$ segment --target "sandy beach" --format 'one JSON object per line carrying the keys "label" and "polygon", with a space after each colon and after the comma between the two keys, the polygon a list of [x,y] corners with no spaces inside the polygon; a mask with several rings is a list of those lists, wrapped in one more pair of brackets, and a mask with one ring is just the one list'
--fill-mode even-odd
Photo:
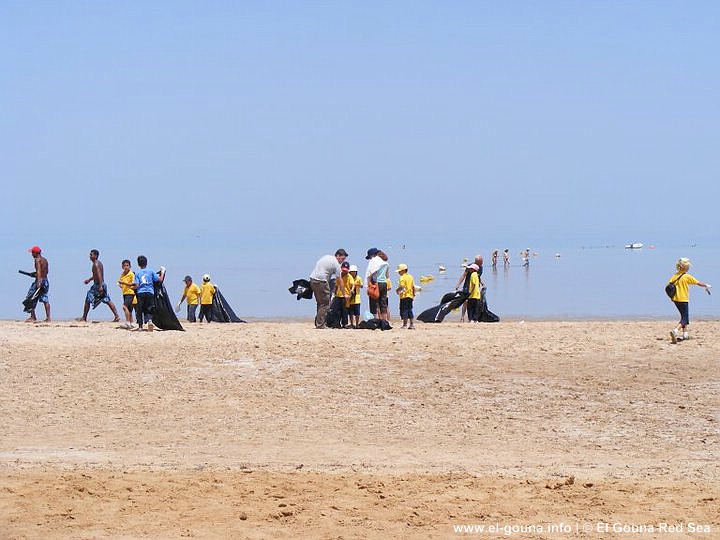
{"label": "sandy beach", "polygon": [[[691,340],[671,346],[667,334],[672,322],[509,322],[475,325],[420,325],[416,331],[316,330],[307,322],[189,325],[186,332],[129,333],[113,324],[63,322],[34,325],[0,321],[0,418],[0,538],[270,538],[463,538],[720,538],[720,339],[720,321],[695,321]],[[478,524],[521,527],[569,523],[573,532],[459,532],[453,527]],[[597,531],[601,523],[654,526],[653,532]],[[661,523],[684,525],[677,534],[657,530]],[[691,533],[689,523],[708,528]]]}

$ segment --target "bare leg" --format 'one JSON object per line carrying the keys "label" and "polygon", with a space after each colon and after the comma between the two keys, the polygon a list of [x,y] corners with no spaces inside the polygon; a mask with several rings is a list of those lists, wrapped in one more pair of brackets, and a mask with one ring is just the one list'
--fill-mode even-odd
{"label": "bare leg", "polygon": [[119,322],[120,318],[113,302],[108,302],[108,305],[112,312],[114,316],[113,322]]}
{"label": "bare leg", "polygon": [[127,322],[132,322],[132,316],[130,311],[127,306],[123,303],[123,304],[122,308]]}
{"label": "bare leg", "polygon": [[45,302],[44,305],[46,316],[45,322],[50,322],[51,320],[51,307],[49,302]]}
{"label": "bare leg", "polygon": [[36,314],[34,308],[33,310],[31,310],[29,317],[23,322],[35,322],[36,320]]}
{"label": "bare leg", "polygon": [[82,320],[83,321],[87,322],[87,318],[90,308],[90,303],[86,301],[84,304],[84,306]]}

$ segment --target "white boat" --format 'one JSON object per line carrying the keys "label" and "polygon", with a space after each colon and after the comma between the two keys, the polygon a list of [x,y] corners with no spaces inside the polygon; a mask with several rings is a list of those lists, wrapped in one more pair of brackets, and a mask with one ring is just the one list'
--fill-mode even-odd
{"label": "white boat", "polygon": [[625,245],[625,249],[640,249],[644,246],[643,245],[642,243],[631,243],[633,244],[629,244]]}

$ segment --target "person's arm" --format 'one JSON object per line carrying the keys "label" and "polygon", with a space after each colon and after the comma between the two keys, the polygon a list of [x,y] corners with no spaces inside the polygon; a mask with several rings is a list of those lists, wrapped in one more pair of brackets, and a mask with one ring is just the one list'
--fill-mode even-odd
{"label": "person's arm", "polygon": [[464,271],[461,275],[458,281],[455,286],[455,288],[456,290],[460,288],[461,283],[463,283],[466,277],[467,271]]}
{"label": "person's arm", "polygon": [[698,281],[696,284],[701,287],[705,289],[708,294],[711,294],[710,288],[711,290],[712,286],[710,284]]}

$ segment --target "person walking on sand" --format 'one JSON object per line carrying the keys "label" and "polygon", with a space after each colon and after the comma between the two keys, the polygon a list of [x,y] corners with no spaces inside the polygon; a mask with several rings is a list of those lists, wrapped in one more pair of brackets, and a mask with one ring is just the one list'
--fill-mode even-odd
{"label": "person walking on sand", "polygon": [[44,306],[46,317],[44,322],[51,322],[51,309],[48,296],[49,290],[49,282],[48,280],[49,266],[47,259],[42,256],[42,252],[40,246],[34,246],[27,251],[32,255],[34,262],[34,274],[35,279],[28,291],[26,298],[27,306],[24,310],[30,314],[25,322],[37,322],[35,309],[38,302],[42,302]]}
{"label": "person walking on sand", "polygon": [[680,258],[676,264],[676,272],[668,281],[668,287],[671,283],[675,289],[674,293],[671,299],[680,313],[680,320],[677,326],[670,331],[670,338],[673,345],[679,341],[690,339],[688,330],[689,322],[689,285],[697,285],[704,288],[710,294],[711,285],[706,283],[701,282],[688,273],[691,266],[691,261],[687,258]]}
{"label": "person walking on sand", "polygon": [[315,328],[322,329],[326,327],[327,314],[330,306],[331,295],[330,280],[333,276],[336,280],[340,279],[342,274],[341,265],[349,254],[341,248],[336,251],[334,255],[326,255],[320,258],[316,263],[314,268],[309,277],[310,285],[316,300],[316,307]]}
{"label": "person walking on sand", "polygon": [[192,276],[186,275],[184,279],[185,287],[181,298],[176,307],[176,312],[179,312],[182,302],[187,299],[187,321],[192,323],[196,322],[196,314],[200,297],[202,293],[201,289],[197,284],[193,283]]}
{"label": "person walking on sand", "polygon": [[102,264],[99,259],[99,251],[96,249],[92,249],[89,256],[92,266],[92,276],[84,280],[85,284],[93,283],[86,296],[83,313],[81,320],[86,322],[91,305],[94,310],[101,302],[107,304],[114,316],[113,322],[119,322],[120,319],[114,303],[110,299],[104,279],[104,269]]}

